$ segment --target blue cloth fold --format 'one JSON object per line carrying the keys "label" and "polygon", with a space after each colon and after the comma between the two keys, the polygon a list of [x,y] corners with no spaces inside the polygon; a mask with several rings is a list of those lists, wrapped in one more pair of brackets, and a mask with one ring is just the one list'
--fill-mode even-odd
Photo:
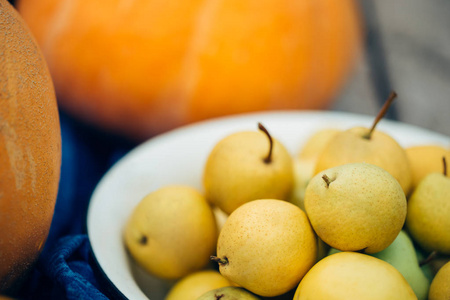
{"label": "blue cloth fold", "polygon": [[42,254],[38,263],[38,268],[45,274],[49,284],[43,287],[40,282],[35,292],[34,297],[38,296],[43,299],[84,299],[88,300],[103,299],[109,299],[99,289],[99,284],[94,274],[90,261],[91,249],[88,237],[82,233],[81,235],[66,236],[57,241],[53,248],[49,249]]}
{"label": "blue cloth fold", "polygon": [[50,230],[44,249],[30,275],[28,280],[17,297],[23,299],[108,299],[110,287],[105,286],[106,281],[100,277],[101,272],[96,272],[97,266],[93,257],[91,246],[88,238],[86,220],[89,202],[91,195],[99,181],[112,165],[137,144],[100,132],[93,128],[82,124],[61,112],[60,115],[62,143],[62,156],[61,175],[57,200]]}

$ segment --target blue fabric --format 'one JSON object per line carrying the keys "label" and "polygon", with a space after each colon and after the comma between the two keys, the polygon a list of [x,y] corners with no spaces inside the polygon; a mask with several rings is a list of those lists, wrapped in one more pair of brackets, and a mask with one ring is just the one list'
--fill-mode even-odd
{"label": "blue fabric", "polygon": [[63,113],[61,113],[62,159],[61,176],[53,220],[47,241],[37,263],[24,287],[17,296],[22,299],[107,299],[111,295],[107,285],[97,270],[87,234],[86,219],[89,202],[92,193],[98,182],[111,166],[137,144],[107,135],[85,125],[82,125]]}

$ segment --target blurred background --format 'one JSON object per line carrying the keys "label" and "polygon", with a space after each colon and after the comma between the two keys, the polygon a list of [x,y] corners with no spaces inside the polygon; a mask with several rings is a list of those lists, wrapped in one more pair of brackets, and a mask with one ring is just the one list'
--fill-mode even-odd
{"label": "blurred background", "polygon": [[[278,88],[279,97],[277,106],[259,99],[259,105],[234,108],[228,103],[213,108],[196,102],[206,102],[202,97],[202,93],[214,96],[214,88],[225,97],[232,95],[206,81],[206,92],[199,89],[191,107],[178,106],[177,110],[159,105],[129,108],[118,105],[117,109],[125,118],[114,117],[113,107],[107,112],[99,114],[107,97],[117,97],[118,101],[112,99],[111,103],[120,101],[120,94],[131,99],[125,90],[118,88],[109,94],[105,91],[83,92],[83,89],[101,89],[78,82],[76,76],[91,80],[103,76],[91,70],[78,74],[74,65],[67,64],[64,70],[64,61],[77,56],[82,57],[77,63],[91,64],[97,69],[104,61],[95,64],[95,55],[120,62],[120,57],[103,52],[96,53],[95,38],[106,45],[114,38],[120,39],[127,34],[132,36],[122,40],[131,47],[116,50],[118,44],[112,44],[101,49],[111,51],[135,51],[135,56],[140,54],[133,47],[133,34],[148,34],[162,39],[166,46],[164,50],[143,46],[147,53],[146,59],[158,61],[149,63],[146,67],[170,68],[170,63],[161,59],[162,52],[168,57],[177,51],[175,42],[183,44],[181,29],[164,32],[142,31],[138,26],[145,27],[140,19],[145,21],[153,16],[143,17],[134,12],[132,23],[122,14],[124,21],[110,20],[105,16],[113,13],[109,8],[87,3],[70,8],[69,1],[23,1],[9,1],[17,6],[42,46],[53,76],[61,108],[87,123],[135,138],[130,132],[137,132],[139,127],[151,126],[138,135],[140,140],[174,127],[196,120],[248,110],[281,108],[328,109],[375,115],[391,89],[398,93],[398,100],[389,113],[388,117],[450,135],[450,122],[448,116],[450,109],[450,36],[448,32],[450,25],[450,2],[443,0],[422,1],[416,0],[403,0],[395,1],[379,0],[346,1],[334,5],[329,1],[324,1],[313,8],[316,20],[307,19],[308,13],[290,16],[286,13],[286,18],[302,18],[300,24],[305,27],[291,30],[306,41],[302,47],[311,48],[315,53],[288,54],[289,63],[300,66],[313,77],[314,73],[321,74],[323,83],[317,78],[308,82],[300,77],[292,79],[290,73],[283,74],[285,81],[294,80],[325,92],[312,92],[301,86],[296,98],[309,98],[296,103],[291,100],[282,100],[295,97],[289,87]],[[145,85],[135,87],[130,84],[133,97],[156,97],[163,100],[172,99],[183,99],[183,93],[189,93],[189,82],[182,78],[183,83],[172,82],[172,91],[160,89],[142,96]],[[138,119],[136,128],[116,123],[137,115],[136,110],[155,112],[149,116],[156,122],[147,125]],[[239,28],[219,29],[210,35],[226,36],[216,42],[226,50],[228,40],[238,32]],[[76,26],[82,29],[54,30],[49,28],[65,26],[64,18],[77,18]],[[320,61],[329,65],[318,72],[304,63],[302,59]],[[169,84],[160,68],[161,81],[155,81],[154,74],[149,74],[147,89],[152,90],[151,80],[160,85]],[[255,61],[266,60],[268,72],[276,70],[277,64],[272,69],[270,63],[275,57],[260,56],[254,51]],[[186,7],[176,5],[167,10],[161,10],[159,14],[173,14],[174,19],[181,15],[169,10],[181,10]],[[151,26],[171,27],[169,23],[156,16]],[[89,31],[89,26],[101,36],[89,36],[83,40],[79,37]],[[217,15],[218,21],[227,24],[233,16]],[[175,40],[171,44],[161,38],[161,34],[171,34]],[[255,78],[255,83],[261,84],[277,77]],[[96,9],[103,12],[92,19],[87,11]],[[141,66],[133,66],[133,59],[128,59],[130,73],[137,70]],[[240,92],[249,102],[256,101],[249,96],[253,93],[250,89],[247,94]],[[243,64],[251,72],[255,74],[262,69]],[[205,54],[200,62],[203,66],[210,63]],[[129,31],[117,29],[122,24],[129,24]],[[227,101],[216,97],[208,100],[217,103]],[[123,6],[121,10],[133,12],[133,8]],[[359,30],[361,40],[356,40],[355,30]],[[202,67],[205,74],[213,77],[206,67]],[[219,53],[214,59],[229,58]],[[211,64],[213,68],[219,69],[225,65]],[[362,51],[358,53],[357,42],[361,42]],[[296,27],[296,23],[289,19],[289,26]],[[222,79],[219,74],[215,80],[228,79],[225,74]],[[308,10],[300,6],[289,9]],[[257,21],[248,18],[247,25]],[[116,74],[116,80],[127,81]],[[270,37],[262,42],[273,43]],[[282,16],[284,12],[271,8]],[[195,70],[185,74],[195,76]],[[92,102],[97,102],[97,108],[92,108]],[[141,5],[140,10],[152,9]],[[317,48],[310,47],[311,43],[317,43]],[[233,82],[227,81],[227,86],[233,86]],[[203,20],[213,25],[215,21]],[[243,75],[238,80],[250,78]],[[182,109],[191,109],[186,114]],[[56,40],[49,46],[51,38]],[[133,74],[126,74],[132,80]],[[158,122],[168,125],[154,125]],[[69,47],[75,48],[70,54]],[[75,73],[71,78],[67,73]],[[109,79],[109,83],[114,83],[114,79]]]}
{"label": "blurred background", "polygon": [[395,105],[397,117],[401,121],[430,129],[450,136],[450,122],[449,118],[450,108],[450,36],[448,32],[450,25],[450,19],[446,16],[450,15],[450,2],[443,0],[424,1],[414,0],[408,1],[404,0],[394,1],[380,0],[382,1],[361,1],[362,6],[368,28],[366,40],[366,52],[357,65],[355,72],[333,104],[333,109],[373,115],[378,108],[376,100],[387,94],[389,89],[395,89],[398,94],[398,100]]}

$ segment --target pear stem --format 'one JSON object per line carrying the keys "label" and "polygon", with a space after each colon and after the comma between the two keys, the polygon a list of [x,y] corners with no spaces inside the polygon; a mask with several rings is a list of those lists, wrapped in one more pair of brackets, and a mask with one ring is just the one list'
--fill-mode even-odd
{"label": "pear stem", "polygon": [[322,178],[325,182],[327,185],[327,189],[331,183],[331,181],[329,177],[325,174],[322,176]]}
{"label": "pear stem", "polygon": [[142,245],[146,245],[148,241],[148,239],[146,235],[142,235],[140,239],[139,238],[139,243]]}
{"label": "pear stem", "polygon": [[429,263],[430,262],[437,256],[438,252],[436,251],[432,251],[428,256],[428,257],[421,261],[419,264],[420,267]]}
{"label": "pear stem", "polygon": [[210,256],[210,260],[211,260],[218,263],[219,264],[224,265],[228,264],[228,260],[227,257],[224,257],[223,259],[216,256]]}
{"label": "pear stem", "polygon": [[446,176],[447,176],[447,165],[445,156],[442,157],[443,163],[443,175]]}
{"label": "pear stem", "polygon": [[367,134],[363,136],[364,138],[370,140],[372,134],[375,129],[376,126],[380,120],[384,117],[392,103],[395,99],[397,96],[397,94],[393,91],[392,91],[389,96],[387,100],[385,102],[383,106],[376,117],[372,126],[370,130]]}
{"label": "pear stem", "polygon": [[258,129],[264,132],[267,136],[269,140],[269,150],[268,154],[264,159],[263,161],[267,164],[271,163],[272,161],[273,142],[273,140],[270,134],[266,128],[260,123],[258,123]]}

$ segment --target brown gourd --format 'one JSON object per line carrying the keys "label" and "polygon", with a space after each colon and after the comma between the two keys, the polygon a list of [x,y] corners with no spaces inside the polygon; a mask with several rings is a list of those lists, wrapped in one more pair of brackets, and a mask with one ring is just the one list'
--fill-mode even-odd
{"label": "brown gourd", "polygon": [[17,11],[5,0],[0,0],[0,293],[11,293],[18,288],[42,250],[48,234],[54,210],[60,176],[61,154],[61,139],[59,118],[53,85],[46,63],[34,39]]}

